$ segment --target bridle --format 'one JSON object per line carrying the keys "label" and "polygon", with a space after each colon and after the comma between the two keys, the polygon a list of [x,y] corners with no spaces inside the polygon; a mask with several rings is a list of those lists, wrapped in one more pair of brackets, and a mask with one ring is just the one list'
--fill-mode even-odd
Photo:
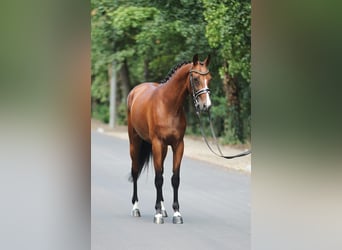
{"label": "bridle", "polygon": [[207,75],[209,72],[209,70],[208,70],[204,72],[193,69],[190,69],[189,73],[190,75],[190,83],[192,91],[192,95],[195,109],[197,114],[200,112],[198,99],[197,98],[202,94],[206,93],[210,94],[210,89],[207,87],[201,89],[196,91],[195,90],[193,79],[193,75],[192,74],[193,72],[202,75]]}
{"label": "bridle", "polygon": [[210,72],[208,70],[204,72],[198,71],[199,70],[190,69],[189,73],[190,75],[190,83],[192,90],[192,94],[196,115],[198,118],[199,123],[202,136],[209,149],[216,155],[223,158],[227,159],[231,159],[239,157],[245,156],[251,153],[251,149],[238,154],[230,156],[224,155],[223,154],[216,138],[213,127],[210,114],[210,110],[208,110],[208,115],[211,132],[215,143],[219,153],[217,153],[213,150],[208,141],[205,135],[204,130],[201,123],[200,114],[199,103],[197,99],[200,95],[206,93],[210,94],[210,89],[206,87],[196,91],[195,90],[192,73],[196,73],[202,75],[206,75]]}

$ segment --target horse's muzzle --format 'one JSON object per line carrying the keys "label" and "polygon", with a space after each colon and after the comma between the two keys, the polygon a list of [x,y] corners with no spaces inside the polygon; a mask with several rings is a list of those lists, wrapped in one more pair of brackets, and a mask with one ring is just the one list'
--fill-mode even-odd
{"label": "horse's muzzle", "polygon": [[201,111],[209,111],[209,110],[211,106],[211,102],[209,94],[211,92],[208,91],[201,93],[206,95],[204,97],[203,95],[201,99],[200,95],[197,99],[197,106],[198,107],[195,107]]}

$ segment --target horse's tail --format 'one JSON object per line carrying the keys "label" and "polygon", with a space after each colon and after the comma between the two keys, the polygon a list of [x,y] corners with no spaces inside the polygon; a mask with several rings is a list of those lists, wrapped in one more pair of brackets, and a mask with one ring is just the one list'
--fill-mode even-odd
{"label": "horse's tail", "polygon": [[[138,179],[141,173],[144,168],[148,168],[150,159],[151,159],[152,155],[152,145],[146,141],[143,140],[140,147],[138,161]],[[133,181],[133,177],[131,172],[129,179],[130,183],[131,182]]]}
{"label": "horse's tail", "polygon": [[138,177],[139,177],[141,173],[144,168],[148,168],[150,159],[151,159],[152,155],[152,145],[146,141],[143,140],[141,144],[140,149],[138,163]]}

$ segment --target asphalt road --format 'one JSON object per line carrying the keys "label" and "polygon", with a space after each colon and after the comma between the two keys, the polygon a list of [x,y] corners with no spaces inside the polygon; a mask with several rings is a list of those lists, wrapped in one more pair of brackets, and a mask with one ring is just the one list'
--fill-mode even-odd
{"label": "asphalt road", "polygon": [[249,250],[251,245],[250,240],[250,175],[183,157],[181,172],[181,180],[179,192],[180,211],[184,220],[184,224],[178,225],[172,224],[172,189],[171,184],[172,162],[171,151],[169,151],[165,164],[164,182],[163,189],[166,209],[169,215],[164,224],[158,225],[153,223],[154,208],[156,195],[154,185],[154,172],[151,166],[148,171],[143,172],[138,182],[138,189],[139,205],[142,217],[136,218],[131,216],[131,209],[132,183],[128,182],[130,167],[130,159],[128,151],[128,141],[92,131],[91,138],[92,175],[91,179],[92,183],[92,212],[91,216],[92,224],[92,250],[123,250],[127,249],[138,250],[166,250],[183,249],[206,250],[210,249],[217,250]]}

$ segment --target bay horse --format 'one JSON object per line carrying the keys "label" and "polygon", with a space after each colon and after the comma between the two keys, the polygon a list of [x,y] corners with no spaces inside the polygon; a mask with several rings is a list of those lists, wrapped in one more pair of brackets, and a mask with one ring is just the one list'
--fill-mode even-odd
{"label": "bay horse", "polygon": [[130,181],[133,181],[132,215],[136,217],[141,217],[138,205],[137,182],[139,176],[144,167],[148,165],[150,157],[152,157],[154,166],[155,174],[156,201],[155,206],[156,212],[154,216],[154,223],[160,224],[164,223],[163,217],[167,217],[162,190],[164,166],[164,162],[167,152],[167,147],[171,146],[173,153],[173,174],[171,180],[173,191],[173,224],[183,224],[183,219],[179,211],[178,192],[180,181],[180,166],[183,155],[184,145],[183,139],[186,128],[186,119],[183,104],[186,98],[191,93],[193,97],[197,112],[209,110],[211,105],[209,85],[211,78],[208,67],[210,60],[210,55],[202,62],[198,60],[198,55],[195,54],[192,61],[180,63],[173,68],[164,80],[159,83],[153,82],[142,83],[133,88],[128,95],[127,100],[127,112],[130,156],[132,161]]}

